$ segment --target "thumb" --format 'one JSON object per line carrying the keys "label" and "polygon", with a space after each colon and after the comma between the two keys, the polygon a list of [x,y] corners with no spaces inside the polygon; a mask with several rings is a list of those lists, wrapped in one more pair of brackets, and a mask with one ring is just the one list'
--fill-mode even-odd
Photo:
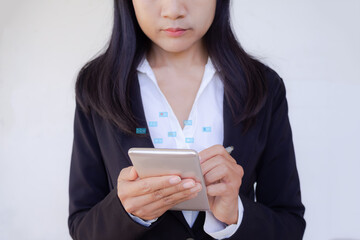
{"label": "thumb", "polygon": [[134,167],[132,166],[129,173],[129,180],[136,180],[138,177],[138,175]]}

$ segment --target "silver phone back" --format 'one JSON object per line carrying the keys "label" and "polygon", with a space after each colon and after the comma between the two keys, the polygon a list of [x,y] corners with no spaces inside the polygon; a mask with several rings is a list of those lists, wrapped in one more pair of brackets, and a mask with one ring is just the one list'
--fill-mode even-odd
{"label": "silver phone back", "polygon": [[202,189],[195,198],[184,201],[170,208],[170,210],[186,210],[209,211],[210,207],[208,201],[205,182],[203,177],[198,154],[195,150],[189,149],[179,149],[157,148],[129,148],[128,154],[140,178],[167,175],[177,175],[182,178],[192,178],[201,183]]}

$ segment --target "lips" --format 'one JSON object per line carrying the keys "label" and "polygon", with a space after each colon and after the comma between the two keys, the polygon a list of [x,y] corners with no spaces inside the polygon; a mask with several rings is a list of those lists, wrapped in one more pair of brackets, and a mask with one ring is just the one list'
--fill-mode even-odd
{"label": "lips", "polygon": [[179,37],[185,34],[187,30],[188,29],[178,28],[168,28],[164,30],[164,31],[168,37]]}
{"label": "lips", "polygon": [[169,29],[165,29],[165,31],[173,32],[184,31],[187,29],[177,28],[167,28]]}

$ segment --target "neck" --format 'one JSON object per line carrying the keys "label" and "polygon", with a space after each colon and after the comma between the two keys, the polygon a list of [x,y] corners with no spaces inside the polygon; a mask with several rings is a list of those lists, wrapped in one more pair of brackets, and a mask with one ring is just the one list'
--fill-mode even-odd
{"label": "neck", "polygon": [[184,51],[180,52],[170,52],[166,51],[153,43],[151,48],[147,54],[147,59],[149,63],[152,68],[164,68],[162,67],[169,68],[178,69],[180,70],[187,69],[194,66],[203,66],[207,63],[208,55],[207,51],[204,47],[199,40],[199,43],[194,45],[190,48]]}

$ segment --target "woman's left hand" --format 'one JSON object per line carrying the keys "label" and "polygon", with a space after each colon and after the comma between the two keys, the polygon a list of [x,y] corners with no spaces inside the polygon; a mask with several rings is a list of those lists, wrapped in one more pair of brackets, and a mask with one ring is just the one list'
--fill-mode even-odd
{"label": "woman's left hand", "polygon": [[238,219],[238,195],[244,173],[243,169],[231,156],[222,145],[218,144],[210,147],[199,152],[201,166],[204,177],[208,195],[210,208],[213,214],[218,220],[227,224],[236,224]]}

